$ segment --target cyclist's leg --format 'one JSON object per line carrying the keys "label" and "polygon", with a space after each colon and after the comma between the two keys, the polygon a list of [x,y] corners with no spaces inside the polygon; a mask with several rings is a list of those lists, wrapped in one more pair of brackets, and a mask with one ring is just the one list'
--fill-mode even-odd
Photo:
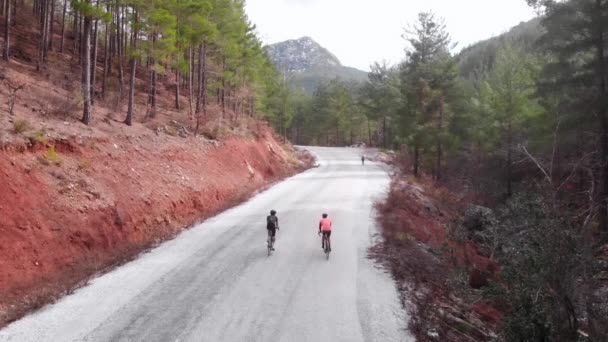
{"label": "cyclist's leg", "polygon": [[331,237],[331,231],[328,231],[327,234],[327,241],[329,250],[331,251],[331,240],[330,235]]}

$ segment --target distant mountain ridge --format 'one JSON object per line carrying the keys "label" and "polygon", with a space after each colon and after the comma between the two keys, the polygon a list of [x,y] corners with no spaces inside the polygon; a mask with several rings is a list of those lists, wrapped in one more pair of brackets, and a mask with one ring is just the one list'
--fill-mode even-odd
{"label": "distant mountain ridge", "polygon": [[277,69],[287,77],[291,86],[302,90],[310,94],[314,93],[319,85],[326,83],[335,78],[339,78],[345,81],[361,82],[367,80],[367,72],[354,68],[343,66],[337,57],[328,50],[309,37],[302,37],[302,38],[290,40],[266,46],[266,50],[271,60]]}

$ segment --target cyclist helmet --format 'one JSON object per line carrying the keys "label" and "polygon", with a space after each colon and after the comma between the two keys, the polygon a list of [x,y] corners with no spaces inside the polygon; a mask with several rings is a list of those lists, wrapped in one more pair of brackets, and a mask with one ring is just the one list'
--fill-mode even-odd
{"label": "cyclist helmet", "polygon": [[275,215],[276,213],[276,211],[275,210],[271,210],[270,213],[271,215]]}
{"label": "cyclist helmet", "polygon": [[327,218],[328,216],[328,214],[324,213],[322,215],[323,218]]}

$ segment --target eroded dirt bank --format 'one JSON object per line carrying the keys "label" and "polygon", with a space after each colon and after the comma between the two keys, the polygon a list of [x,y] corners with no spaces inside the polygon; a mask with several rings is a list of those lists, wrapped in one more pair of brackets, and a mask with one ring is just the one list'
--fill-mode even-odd
{"label": "eroded dirt bank", "polygon": [[141,134],[107,139],[74,137],[62,140],[38,142],[33,145],[9,145],[0,150],[0,327],[30,310],[49,302],[85,282],[90,276],[131,258],[143,250],[173,236],[183,229],[243,200],[269,183],[290,175],[305,167],[291,148],[278,143],[268,128],[262,127],[253,138],[235,137],[220,142],[196,136],[181,138],[148,130]]}
{"label": "eroded dirt bank", "polygon": [[371,249],[371,254],[387,266],[391,271],[402,297],[402,303],[410,314],[409,328],[419,341],[491,341],[495,336],[495,327],[503,315],[490,303],[485,302],[476,290],[487,283],[488,278],[498,272],[498,265],[487,255],[481,252],[476,244],[460,240],[451,234],[451,226],[468,201],[459,197],[427,179],[419,179],[398,172],[393,178],[388,196],[385,201],[378,203],[379,218],[382,228],[383,242]]}

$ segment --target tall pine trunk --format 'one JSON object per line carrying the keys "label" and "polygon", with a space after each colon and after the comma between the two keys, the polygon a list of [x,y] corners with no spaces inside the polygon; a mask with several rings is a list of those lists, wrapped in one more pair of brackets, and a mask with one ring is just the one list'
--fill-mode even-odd
{"label": "tall pine trunk", "polygon": [[110,64],[110,54],[109,37],[110,25],[106,23],[105,29],[104,46],[104,62],[102,78],[102,88],[101,90],[102,98],[105,98],[106,92],[107,83],[107,79],[109,74]]}
{"label": "tall pine trunk", "polygon": [[438,129],[436,159],[436,180],[440,180],[442,176],[441,163],[442,165],[442,152],[443,148],[442,143],[443,118],[444,112],[443,100],[441,100],[439,111]]}
{"label": "tall pine trunk", "polygon": [[191,45],[189,48],[188,72],[188,90],[189,112],[189,118],[192,120],[194,117],[193,100],[194,96],[193,81],[193,63],[194,57],[193,48]]}
{"label": "tall pine trunk", "polygon": [[41,16],[40,29],[39,52],[39,56],[38,60],[37,69],[39,71],[45,70],[47,65],[48,33],[48,23],[49,25],[48,6],[47,2],[50,0],[41,0]]}
{"label": "tall pine trunk", "polygon": [[[604,30],[606,26],[601,24],[601,18],[598,18],[596,24],[598,27],[596,42],[597,58],[597,64],[598,88],[599,97],[597,113],[600,121],[599,150],[600,148],[599,161],[599,183],[597,196],[596,200],[598,207],[599,224],[603,240],[608,241],[608,86],[607,81],[608,65],[608,59],[606,55],[606,33]],[[605,6],[603,9],[601,0],[596,0],[597,13],[602,13],[606,11]]]}
{"label": "tall pine trunk", "polygon": [[73,7],[74,15],[73,13],[72,32],[73,39],[72,54],[76,55],[77,50],[78,32],[79,12],[74,8]]}
{"label": "tall pine trunk", "polygon": [[[175,71],[175,108],[176,110],[180,110],[180,105],[179,101],[180,93],[180,78],[181,76],[179,71],[179,67],[177,67]],[[178,58],[178,64],[179,62],[179,56]]]}
{"label": "tall pine trunk", "polygon": [[[123,97],[124,85],[124,78],[123,57],[124,57],[122,45],[122,40],[121,27],[122,29],[120,14],[120,10],[119,6],[116,6],[117,27],[116,38],[117,53],[119,72],[119,101],[121,101]],[[156,76],[154,74],[154,79]],[[154,104],[155,106],[155,99]]]}
{"label": "tall pine trunk", "polygon": [[206,43],[202,42],[201,46],[199,58],[199,75],[201,84],[200,85],[199,92],[197,100],[197,123],[196,130],[198,133],[201,123],[201,118],[206,119],[207,93],[206,60],[207,60],[206,53]]}
{"label": "tall pine trunk", "polygon": [[54,30],[55,10],[55,0],[51,0],[50,5],[51,6],[50,11],[49,35],[49,39],[48,48],[51,51],[53,51],[53,44]]}
{"label": "tall pine trunk", "polygon": [[65,31],[65,23],[67,8],[67,4],[68,0],[64,0],[63,12],[62,17],[62,26],[61,33],[60,48],[60,52],[63,53],[64,51]]}
{"label": "tall pine trunk", "polygon": [[82,51],[83,56],[82,57],[83,62],[82,69],[82,89],[84,104],[82,122],[87,125],[91,124],[92,116],[91,89],[91,23],[92,21],[91,16],[88,15],[83,17],[83,41],[81,42],[83,46]]}
{"label": "tall pine trunk", "polygon": [[225,115],[225,96],[226,84],[225,80],[226,64],[226,59],[225,56],[222,60],[222,71],[221,90],[221,101],[222,117],[226,116]]}
{"label": "tall pine trunk", "polygon": [[84,16],[81,14],[79,17],[78,30],[78,34],[77,34],[79,45],[79,55],[78,53],[79,59],[79,63],[83,64],[82,63],[82,58],[84,54],[83,49],[84,49],[83,42],[84,36],[83,38],[83,34],[84,28],[83,30],[84,22]]}
{"label": "tall pine trunk", "polygon": [[[157,102],[156,104],[157,80],[156,61],[154,57],[150,57],[150,65],[151,69],[150,76],[149,99],[149,104],[150,108],[148,116],[152,118],[156,117]],[[155,47],[156,39],[156,32],[152,32],[152,56],[154,56]]]}
{"label": "tall pine trunk", "polygon": [[93,37],[92,57],[91,70],[91,104],[94,105],[96,92],[95,90],[96,88],[97,61],[98,41],[98,28],[99,20],[95,20],[94,28],[92,33]]}
{"label": "tall pine trunk", "polygon": [[[130,126],[132,125],[132,121],[134,109],[134,98],[135,94],[137,62],[137,57],[135,51],[131,51],[130,66],[131,71],[129,84],[129,88],[128,109],[126,118],[125,123]],[[137,38],[138,34],[137,30],[138,20],[138,13],[135,9],[134,14],[134,18],[132,28],[132,38],[131,45],[133,50],[137,49]]]}
{"label": "tall pine trunk", "polygon": [[12,0],[6,0],[5,3],[5,32],[4,41],[3,58],[5,61],[9,61],[10,57],[10,31],[12,10],[11,6],[12,4]]}
{"label": "tall pine trunk", "polygon": [[383,138],[382,136],[383,141],[382,142],[383,148],[387,149],[387,119],[385,114],[383,117],[382,132]]}
{"label": "tall pine trunk", "polygon": [[507,130],[507,159],[506,174],[507,192],[507,196],[510,197],[512,196],[512,142],[513,139],[512,134],[512,123],[510,117],[509,120]]}

